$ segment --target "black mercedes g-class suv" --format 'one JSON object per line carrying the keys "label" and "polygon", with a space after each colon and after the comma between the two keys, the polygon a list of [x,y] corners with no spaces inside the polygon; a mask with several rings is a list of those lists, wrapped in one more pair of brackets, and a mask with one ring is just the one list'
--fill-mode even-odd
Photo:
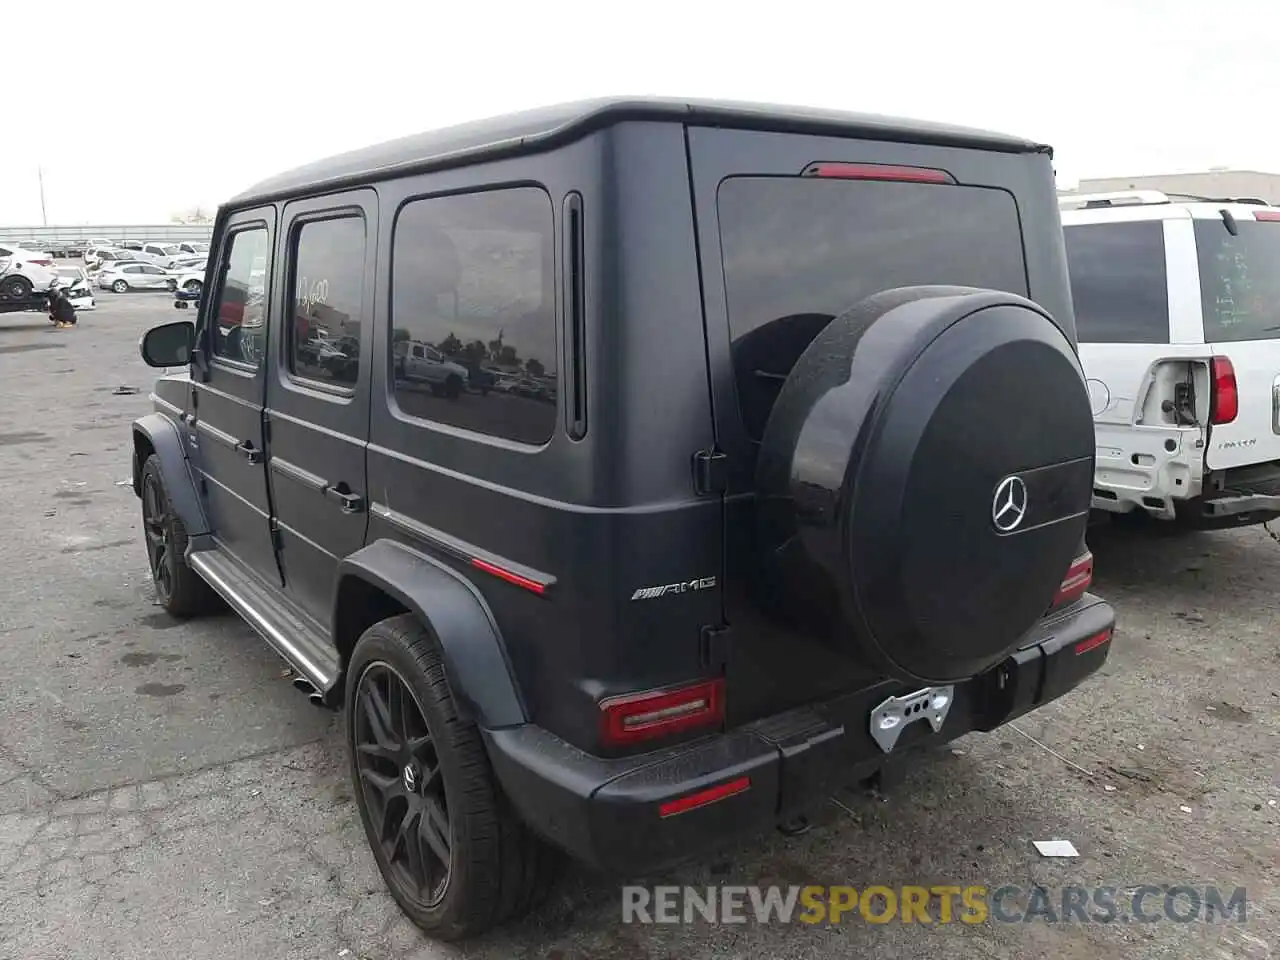
{"label": "black mercedes g-class suv", "polygon": [[[562,106],[415,136],[319,162],[264,182],[221,207],[199,319],[157,326],[140,343],[149,365],[189,368],[157,382],[154,413],[133,423],[133,473],[157,595],[175,616],[229,604],[287,660],[315,702],[345,708],[352,780],[373,854],[397,902],[427,932],[450,939],[474,933],[528,908],[555,847],[609,871],[645,871],[798,812],[917,747],[996,727],[1071,690],[1106,660],[1114,612],[1087,591],[1093,566],[1084,538],[1092,487],[1095,433],[1080,367],[1049,148],[989,133],[857,115],[721,103],[613,100]],[[435,362],[482,378],[446,392],[403,374],[396,345],[429,344]]]}

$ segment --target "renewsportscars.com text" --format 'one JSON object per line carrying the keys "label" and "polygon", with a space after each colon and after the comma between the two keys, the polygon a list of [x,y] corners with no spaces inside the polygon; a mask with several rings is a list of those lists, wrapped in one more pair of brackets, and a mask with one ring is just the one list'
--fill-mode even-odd
{"label": "renewsportscars.com text", "polygon": [[852,922],[945,924],[1022,923],[1246,923],[1247,897],[1244,887],[1225,891],[1215,886],[1152,884],[1128,887],[1047,887],[934,885],[930,886],[766,886],[657,887],[629,886],[622,887],[622,922],[627,923],[800,923],[811,924]]}

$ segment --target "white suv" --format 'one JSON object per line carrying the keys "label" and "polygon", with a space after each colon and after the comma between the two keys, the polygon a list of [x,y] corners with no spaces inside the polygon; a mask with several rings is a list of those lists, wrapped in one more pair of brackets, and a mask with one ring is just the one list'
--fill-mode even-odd
{"label": "white suv", "polygon": [[1114,513],[1140,512],[1205,528],[1259,523],[1280,516],[1280,210],[1257,200],[1221,200],[1139,192],[1060,197],[1060,204],[1082,360],[1093,405],[1097,452],[1093,507]]}

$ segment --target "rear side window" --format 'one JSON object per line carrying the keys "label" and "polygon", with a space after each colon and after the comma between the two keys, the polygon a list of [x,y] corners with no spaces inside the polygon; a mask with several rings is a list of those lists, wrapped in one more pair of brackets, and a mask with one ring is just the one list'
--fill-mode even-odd
{"label": "rear side window", "polygon": [[1237,221],[1238,235],[1232,236],[1221,220],[1197,220],[1195,228],[1201,285],[1205,341],[1211,343],[1280,338],[1280,222]]}
{"label": "rear side window", "polygon": [[1017,207],[1011,195],[1002,190],[951,185],[802,178],[734,177],[720,184],[717,200],[734,364],[740,410],[749,436],[758,440],[783,381],[809,342],[830,320],[869,296],[896,287],[927,284],[952,284],[990,288],[1027,295],[1027,282]]}
{"label": "rear side window", "polygon": [[394,228],[392,274],[392,362],[396,403],[402,412],[417,418],[531,445],[540,445],[551,438],[557,419],[558,371],[555,330],[554,217],[549,196],[539,188],[521,187],[412,201],[401,210]]}
{"label": "rear side window", "polygon": [[295,376],[347,391],[354,387],[358,378],[364,286],[366,234],[364,220],[357,215],[305,222],[296,230],[292,276],[292,322],[287,333],[289,369]]}
{"label": "rear side window", "polygon": [[1169,339],[1168,289],[1163,224],[1160,220],[1140,222],[1087,224],[1067,226],[1064,233],[1078,338],[1080,343],[1167,343]]}

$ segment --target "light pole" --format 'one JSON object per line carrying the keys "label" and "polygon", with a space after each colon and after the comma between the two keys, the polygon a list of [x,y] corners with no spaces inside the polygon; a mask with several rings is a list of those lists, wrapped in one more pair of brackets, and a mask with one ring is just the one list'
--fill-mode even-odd
{"label": "light pole", "polygon": [[43,180],[42,167],[38,166],[38,175],[40,194],[40,199],[43,225],[47,227],[47,218]]}

